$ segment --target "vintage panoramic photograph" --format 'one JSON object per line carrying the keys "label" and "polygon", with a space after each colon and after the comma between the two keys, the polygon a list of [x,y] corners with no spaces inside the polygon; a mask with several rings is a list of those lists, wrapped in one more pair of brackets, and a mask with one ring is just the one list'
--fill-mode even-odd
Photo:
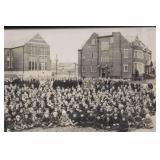
{"label": "vintage panoramic photograph", "polygon": [[156,132],[156,27],[147,26],[139,27],[85,27],[10,27],[5,26],[4,29],[4,132]]}

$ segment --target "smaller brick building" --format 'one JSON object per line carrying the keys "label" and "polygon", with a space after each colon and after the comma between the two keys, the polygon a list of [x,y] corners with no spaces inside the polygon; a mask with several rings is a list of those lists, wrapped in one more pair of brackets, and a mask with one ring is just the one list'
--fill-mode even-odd
{"label": "smaller brick building", "polygon": [[20,40],[18,43],[7,45],[5,43],[4,54],[4,70],[7,71],[35,71],[46,70],[50,70],[51,66],[50,52],[50,48],[49,46],[43,38],[38,34],[37,33],[34,37],[27,41],[21,42]]}
{"label": "smaller brick building", "polygon": [[135,74],[135,70],[138,70],[140,76],[141,76],[145,73],[147,69],[147,65],[150,64],[151,60],[151,56],[152,54],[150,50],[136,37],[134,41],[133,42],[129,42],[120,32],[113,32],[112,35],[102,36],[97,35],[99,34],[93,33],[91,36],[86,42],[82,48],[78,50],[78,73],[79,77],[87,77],[91,78],[102,77],[123,78],[132,78]]}

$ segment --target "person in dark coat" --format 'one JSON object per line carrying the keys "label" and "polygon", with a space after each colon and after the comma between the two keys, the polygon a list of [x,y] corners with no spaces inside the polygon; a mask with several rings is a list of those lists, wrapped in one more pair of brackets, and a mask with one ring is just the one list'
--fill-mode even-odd
{"label": "person in dark coat", "polygon": [[5,119],[4,121],[4,132],[7,132],[8,127],[8,123]]}
{"label": "person in dark coat", "polygon": [[141,114],[137,114],[135,117],[135,122],[136,128],[142,128],[143,127],[143,123],[142,118],[140,115]]}
{"label": "person in dark coat", "polygon": [[124,115],[120,121],[119,131],[122,132],[128,132],[129,124],[128,126],[128,121]]}
{"label": "person in dark coat", "polygon": [[114,115],[113,113],[112,124],[113,122],[112,129],[114,130],[118,130],[119,128],[120,119],[117,113],[115,113]]}

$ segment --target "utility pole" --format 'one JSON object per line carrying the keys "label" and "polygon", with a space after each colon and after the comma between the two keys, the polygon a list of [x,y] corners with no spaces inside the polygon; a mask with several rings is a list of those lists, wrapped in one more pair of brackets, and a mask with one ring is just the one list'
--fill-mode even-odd
{"label": "utility pole", "polygon": [[58,70],[58,62],[57,53],[56,55],[56,76],[57,78]]}
{"label": "utility pole", "polygon": [[78,67],[81,69],[78,69],[78,77],[79,75],[82,79],[82,50],[80,48],[78,51]]}
{"label": "utility pole", "polygon": [[77,63],[74,63],[75,67],[75,74],[77,77]]}

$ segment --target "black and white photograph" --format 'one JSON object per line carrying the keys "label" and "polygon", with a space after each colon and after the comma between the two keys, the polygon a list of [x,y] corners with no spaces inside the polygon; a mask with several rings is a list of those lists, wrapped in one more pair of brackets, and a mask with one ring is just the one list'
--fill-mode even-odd
{"label": "black and white photograph", "polygon": [[101,27],[47,27],[26,27],[16,26],[18,27],[5,26],[4,29],[4,132],[156,132],[156,27],[152,26],[130,27],[123,26]]}

